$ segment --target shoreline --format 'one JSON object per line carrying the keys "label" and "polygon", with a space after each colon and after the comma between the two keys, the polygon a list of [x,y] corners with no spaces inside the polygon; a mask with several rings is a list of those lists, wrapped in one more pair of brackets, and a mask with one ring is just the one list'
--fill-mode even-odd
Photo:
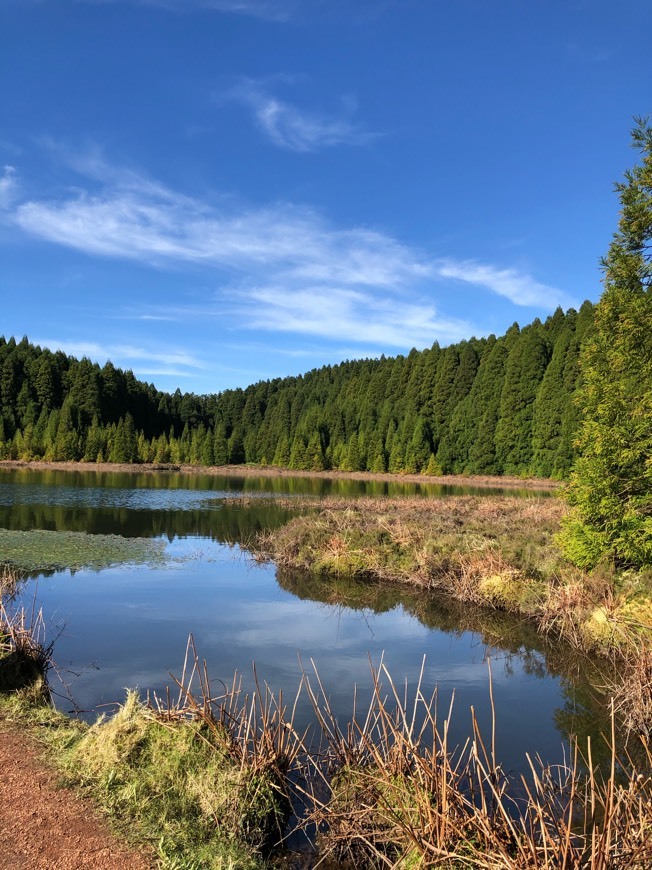
{"label": "shoreline", "polygon": [[369,472],[365,471],[349,472],[336,470],[320,471],[297,470],[272,466],[236,465],[214,466],[120,463],[90,463],[78,461],[68,461],[56,462],[40,460],[31,461],[17,460],[0,460],[0,469],[17,470],[21,469],[65,471],[93,471],[99,473],[152,473],[161,472],[196,475],[235,477],[302,478],[398,483],[430,484],[442,486],[463,486],[490,489],[520,489],[553,491],[561,488],[562,482],[546,478],[530,478],[459,475],[429,476],[421,474],[398,474]]}

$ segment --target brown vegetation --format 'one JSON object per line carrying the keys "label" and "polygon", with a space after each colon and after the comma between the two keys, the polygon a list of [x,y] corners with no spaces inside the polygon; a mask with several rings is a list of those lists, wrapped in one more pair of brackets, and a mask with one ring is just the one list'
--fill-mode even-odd
{"label": "brown vegetation", "polygon": [[363,718],[355,719],[342,732],[329,706],[317,674],[317,692],[308,689],[329,748],[323,758],[311,760],[322,780],[322,797],[316,795],[310,821],[324,832],[320,838],[322,851],[351,866],[386,867],[501,868],[508,870],[536,870],[540,868],[590,868],[596,870],[611,868],[646,868],[652,865],[652,753],[644,740],[642,761],[638,765],[629,756],[617,757],[612,715],[611,767],[602,777],[593,763],[590,741],[583,758],[577,744],[568,763],[554,768],[528,757],[530,774],[514,780],[501,769],[495,754],[495,713],[489,742],[485,742],[472,711],[472,733],[463,747],[451,747],[448,737],[453,701],[441,725],[437,717],[437,695],[424,696],[420,681],[412,702],[398,691],[383,663],[372,671],[374,691],[370,706]]}

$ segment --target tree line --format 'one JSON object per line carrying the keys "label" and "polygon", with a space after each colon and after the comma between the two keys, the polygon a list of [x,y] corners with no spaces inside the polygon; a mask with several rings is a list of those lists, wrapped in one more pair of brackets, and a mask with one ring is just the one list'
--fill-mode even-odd
{"label": "tree line", "polygon": [[348,361],[315,369],[303,375],[265,381],[213,395],[165,393],[107,362],[104,366],[33,345],[28,340],[0,339],[0,458],[163,463],[210,465],[253,463],[300,469],[439,474],[443,473],[508,474],[566,478],[574,461],[579,412],[573,398],[578,387],[580,350],[593,330],[594,306],[586,301],[578,311],[557,309],[544,323],[538,319],[521,329],[516,323],[502,336],[467,340],[394,357]]}

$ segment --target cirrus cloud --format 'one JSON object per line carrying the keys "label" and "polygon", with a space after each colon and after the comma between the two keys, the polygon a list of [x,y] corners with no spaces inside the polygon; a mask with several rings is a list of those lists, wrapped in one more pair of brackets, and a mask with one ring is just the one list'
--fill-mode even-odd
{"label": "cirrus cloud", "polygon": [[455,285],[466,285],[508,299],[512,304],[548,310],[570,302],[562,291],[539,282],[526,272],[474,261],[431,257],[377,229],[362,227],[339,228],[312,209],[280,202],[266,207],[216,205],[181,194],[153,180],[107,165],[95,155],[76,162],[76,170],[87,178],[84,187],[68,191],[55,200],[32,198],[9,209],[10,220],[27,234],[89,255],[138,261],[159,269],[206,270],[213,288],[201,302],[162,309],[152,305],[128,315],[141,319],[176,319],[208,316],[259,332],[291,333],[352,343],[404,349],[460,339],[483,330],[466,319],[442,314],[436,301]]}

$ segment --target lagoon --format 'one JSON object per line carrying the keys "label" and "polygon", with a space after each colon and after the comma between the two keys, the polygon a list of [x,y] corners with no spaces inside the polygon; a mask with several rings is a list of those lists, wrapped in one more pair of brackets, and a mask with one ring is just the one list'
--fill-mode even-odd
{"label": "lagoon", "polygon": [[[161,694],[181,672],[188,635],[192,633],[200,656],[206,660],[216,693],[239,671],[245,692],[253,688],[252,665],[255,661],[259,680],[292,701],[304,670],[310,673],[314,661],[337,714],[344,723],[352,713],[354,685],[359,709],[371,693],[370,664],[384,660],[397,683],[415,684],[425,655],[425,689],[437,688],[443,717],[454,693],[453,740],[462,743],[470,732],[470,709],[473,705],[484,732],[490,733],[489,662],[498,719],[497,752],[506,770],[523,770],[526,751],[554,764],[563,758],[570,734],[598,734],[605,726],[599,686],[605,678],[599,665],[541,637],[531,625],[496,612],[464,607],[429,593],[341,581],[328,583],[256,563],[245,547],[253,534],[284,522],[290,514],[286,498],[280,508],[273,498],[330,495],[455,495],[455,489],[433,485],[294,478],[241,478],[159,472],[127,473],[0,470],[0,528],[27,531],[33,529],[150,539],[163,543],[165,559],[147,564],[120,564],[98,570],[40,572],[21,589],[22,600],[42,608],[51,637],[56,636],[54,655],[61,681],[52,678],[58,706],[89,719],[123,699],[126,686]],[[298,704],[297,725],[308,725],[313,717],[305,695]],[[527,490],[524,497],[540,497]]]}

